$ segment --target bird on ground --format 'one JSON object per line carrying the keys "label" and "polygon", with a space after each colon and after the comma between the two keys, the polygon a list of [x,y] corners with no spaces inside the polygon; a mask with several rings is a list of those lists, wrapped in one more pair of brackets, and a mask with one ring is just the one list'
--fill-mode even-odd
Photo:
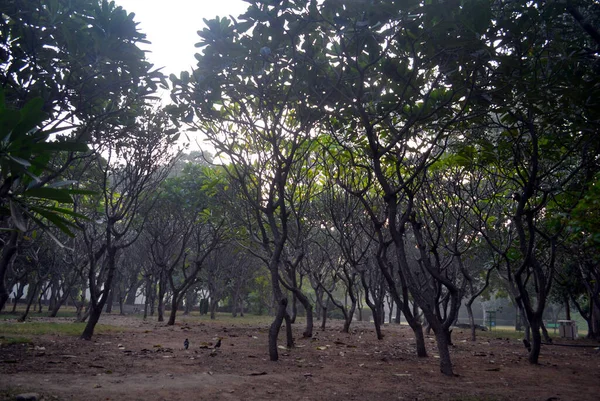
{"label": "bird on ground", "polygon": [[186,351],[189,347],[189,340],[186,338],[184,342],[184,349],[186,349]]}
{"label": "bird on ground", "polygon": [[215,348],[219,348],[221,345],[221,338],[218,338],[218,340],[214,347]]}

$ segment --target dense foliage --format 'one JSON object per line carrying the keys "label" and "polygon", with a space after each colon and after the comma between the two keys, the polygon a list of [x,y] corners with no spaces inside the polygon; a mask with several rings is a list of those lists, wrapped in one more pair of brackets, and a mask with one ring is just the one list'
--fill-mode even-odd
{"label": "dense foliage", "polygon": [[[145,37],[135,29],[134,17],[112,3],[51,1],[46,5],[25,1],[9,1],[2,15],[1,63],[4,100],[0,103],[2,188],[2,288],[23,287],[23,282],[56,300],[70,297],[83,308],[89,292],[90,322],[97,321],[104,305],[135,303],[138,292],[144,295],[145,317],[170,305],[170,325],[181,307],[188,314],[195,305],[214,316],[220,302],[229,304],[234,312],[271,310],[275,317],[269,333],[269,355],[278,360],[277,334],[285,320],[288,346],[300,303],[307,318],[304,336],[312,336],[314,314],[325,326],[327,314],[337,309],[347,331],[356,312],[368,305],[380,339],[385,306],[402,314],[415,333],[417,355],[426,357],[423,329],[434,330],[443,374],[454,374],[448,346],[461,304],[466,303],[475,338],[472,304],[479,296],[507,296],[523,318],[531,345],[529,361],[537,364],[548,304],[575,305],[588,324],[590,336],[600,337],[600,269],[598,217],[600,98],[600,9],[593,2],[475,0],[437,1],[250,0],[246,14],[210,20],[200,32],[196,68],[171,76],[171,103],[162,110],[149,110],[144,103],[163,78],[144,59],[136,45]],[[61,241],[70,234],[69,245],[59,249],[69,269],[40,270],[25,253],[30,246],[53,247],[46,235]],[[201,132],[217,153],[212,158],[198,152],[176,162],[178,130]]]}

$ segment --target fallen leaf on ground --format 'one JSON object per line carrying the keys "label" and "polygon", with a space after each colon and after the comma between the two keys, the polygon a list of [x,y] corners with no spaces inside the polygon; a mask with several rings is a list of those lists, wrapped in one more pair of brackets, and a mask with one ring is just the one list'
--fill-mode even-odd
{"label": "fallen leaf on ground", "polygon": [[251,376],[258,376],[267,375],[267,372],[266,371],[263,371],[259,372],[252,372],[247,375]]}

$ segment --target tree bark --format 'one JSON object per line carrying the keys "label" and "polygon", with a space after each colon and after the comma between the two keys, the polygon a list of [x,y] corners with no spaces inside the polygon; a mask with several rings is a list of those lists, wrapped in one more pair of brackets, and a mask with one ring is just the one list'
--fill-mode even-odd
{"label": "tree bark", "polygon": [[441,373],[448,376],[454,376],[450,355],[449,348],[449,334],[448,330],[439,329],[441,330],[436,330],[435,336],[436,334],[437,345],[440,358],[440,369]]}
{"label": "tree bark", "polygon": [[216,318],[216,310],[218,305],[218,301],[215,299],[211,298],[210,303],[210,318],[211,320],[215,320]]}
{"label": "tree bark", "polygon": [[473,313],[472,308],[472,302],[467,302],[465,305],[466,307],[469,321],[471,334],[471,341],[476,341],[476,327]]}
{"label": "tree bark", "polygon": [[36,282],[35,285],[30,284],[31,288],[30,286],[28,297],[28,300],[25,311],[21,315],[18,320],[20,322],[24,322],[26,319],[28,315],[31,306],[33,302],[36,297],[37,290],[39,286],[39,282]]}
{"label": "tree bark", "polygon": [[114,298],[114,289],[111,289],[109,292],[108,298],[106,302],[106,313],[112,313],[113,304]]}
{"label": "tree bark", "polygon": [[[305,310],[306,314],[306,327],[303,333],[303,338],[311,338],[313,335],[313,307],[308,297],[303,294],[301,290],[295,287],[292,287],[292,291],[295,299],[299,301]],[[294,323],[293,319],[291,323]]]}
{"label": "tree bark", "polygon": [[6,288],[5,279],[8,268],[11,261],[17,250],[18,236],[19,235],[17,231],[13,231],[10,235],[8,242],[3,246],[2,253],[0,259],[0,310],[3,310],[6,303],[9,297],[8,289]]}
{"label": "tree bark", "polygon": [[95,327],[99,320],[101,315],[103,306],[91,306],[89,313],[89,319],[83,332],[80,338],[84,340],[91,340],[94,332]]}
{"label": "tree bark", "polygon": [[540,333],[540,325],[537,319],[531,319],[530,325],[531,329],[531,350],[528,359],[531,364],[537,364],[539,360],[539,357],[541,349],[541,345],[542,339]]}
{"label": "tree bark", "polygon": [[166,279],[163,277],[161,277],[158,284],[159,285],[158,302],[158,307],[157,305],[158,313],[158,322],[163,322],[164,320],[164,308],[165,310],[164,300],[166,289]]}
{"label": "tree bark", "polygon": [[[175,323],[178,307],[178,298],[179,294],[178,292],[174,292],[172,296],[171,309],[169,319],[167,323],[168,326],[173,326]],[[211,312],[211,319],[213,319],[212,314]]]}
{"label": "tree bark", "polygon": [[286,314],[287,304],[287,298],[283,298],[279,301],[276,316],[269,329],[269,355],[271,361],[278,361],[277,339],[282,323]]}

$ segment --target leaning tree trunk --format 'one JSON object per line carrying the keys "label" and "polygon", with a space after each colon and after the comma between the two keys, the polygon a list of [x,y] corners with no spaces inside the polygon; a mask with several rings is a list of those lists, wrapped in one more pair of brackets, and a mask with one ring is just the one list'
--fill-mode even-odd
{"label": "leaning tree trunk", "polygon": [[89,312],[89,319],[83,332],[80,338],[86,340],[91,340],[94,332],[95,327],[99,320],[102,312],[103,306],[97,305],[91,305]]}
{"label": "leaning tree trunk", "polygon": [[351,324],[356,308],[356,302],[352,301],[350,309],[347,313],[343,314],[345,315],[345,319],[342,332],[347,333],[349,333],[349,328]]}
{"label": "leaning tree trunk", "polygon": [[[292,287],[293,294],[295,298],[301,303],[306,312],[306,327],[303,333],[303,338],[311,338],[313,334],[313,324],[314,326],[313,317],[313,307],[308,298],[303,294],[301,290],[295,287]],[[294,322],[292,319],[292,323]]]}
{"label": "leaning tree trunk", "polygon": [[279,300],[276,316],[269,329],[269,353],[271,361],[278,361],[277,339],[283,321],[286,314],[287,304],[287,298],[283,298]]}
{"label": "leaning tree trunk", "polygon": [[297,315],[297,301],[298,301],[297,297],[296,292],[292,292],[292,309],[291,307],[292,313],[290,317],[290,321],[293,325],[296,321]]}
{"label": "leaning tree trunk", "polygon": [[24,293],[25,284],[21,285],[18,282],[17,292],[14,294],[15,296],[13,300],[13,306],[11,314],[12,313],[16,313],[16,310],[18,302],[22,297]]}
{"label": "leaning tree trunk", "polygon": [[36,297],[36,295],[39,284],[37,281],[30,290],[30,293],[28,297],[28,300],[25,311],[23,313],[19,318],[18,321],[23,323],[26,319],[28,315],[30,309],[33,302]]}
{"label": "leaning tree trunk", "polygon": [[471,336],[471,341],[476,341],[476,327],[473,313],[472,308],[472,304],[473,302],[471,300],[465,304],[467,311],[470,326]]}
{"label": "leaning tree trunk", "polygon": [[90,299],[89,319],[80,338],[86,340],[91,340],[95,327],[99,320],[103,309],[109,297],[109,292],[111,291],[111,287],[116,269],[116,258],[117,248],[110,246],[110,236],[109,238],[107,249],[108,249],[107,253],[108,273],[103,285],[104,286],[101,295],[97,294],[95,296],[93,290]]}
{"label": "leaning tree trunk", "polygon": [[548,343],[552,343],[552,339],[549,334],[545,325],[542,320],[541,324],[541,328],[544,340]]}

